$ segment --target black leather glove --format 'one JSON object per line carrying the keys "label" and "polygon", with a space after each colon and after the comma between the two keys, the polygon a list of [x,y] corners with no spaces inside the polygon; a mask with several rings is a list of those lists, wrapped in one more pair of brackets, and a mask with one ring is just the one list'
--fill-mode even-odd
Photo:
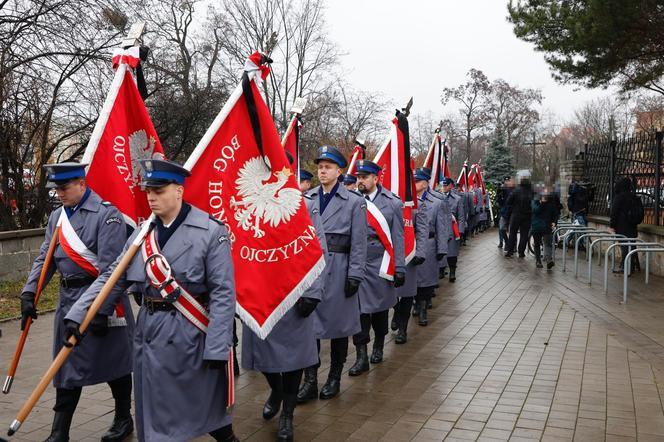
{"label": "black leather glove", "polygon": [[108,315],[96,314],[92,320],[89,325],[89,329],[94,336],[102,337],[108,335]]}
{"label": "black leather glove", "polygon": [[447,254],[440,253],[436,255],[437,260],[439,261],[443,259],[446,255]]}
{"label": "black leather glove", "polygon": [[72,320],[66,319],[65,318],[64,323],[65,330],[64,331],[65,334],[63,344],[66,347],[70,348],[73,346],[69,342],[69,338],[73,335],[76,339],[75,345],[79,345],[83,338],[83,334],[81,334],[79,328],[80,324]]}
{"label": "black leather glove", "polygon": [[345,291],[345,295],[346,297],[350,297],[356,294],[359,288],[360,282],[362,281],[352,278],[347,278],[346,281],[344,291]]}
{"label": "black leather glove", "polygon": [[406,277],[404,272],[395,272],[394,279],[394,287],[397,288],[403,286],[405,282]]}
{"label": "black leather glove", "polygon": [[309,316],[316,308],[320,301],[317,299],[306,297],[300,297],[296,303],[295,306],[299,315],[305,318]]}
{"label": "black leather glove", "polygon": [[134,300],[138,306],[141,306],[143,301],[143,297],[142,293],[138,292],[131,292],[131,294],[134,299]]}
{"label": "black leather glove", "polygon": [[411,263],[412,262],[414,266],[418,266],[425,262],[426,258],[424,257],[416,256],[412,259]]}
{"label": "black leather glove", "polygon": [[227,361],[221,360],[205,360],[204,362],[206,363],[208,368],[216,370],[226,370],[227,366]]}
{"label": "black leather glove", "polygon": [[38,315],[34,304],[35,294],[31,292],[25,292],[20,295],[21,301],[21,319],[20,330],[24,330],[25,326],[27,322],[28,318],[37,319]]}

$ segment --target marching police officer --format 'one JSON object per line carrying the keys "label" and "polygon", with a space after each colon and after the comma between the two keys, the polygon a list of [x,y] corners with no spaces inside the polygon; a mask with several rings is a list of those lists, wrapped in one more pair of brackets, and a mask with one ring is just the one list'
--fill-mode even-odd
{"label": "marching police officer", "polygon": [[377,175],[381,169],[377,164],[367,160],[359,160],[355,162],[357,174],[359,191],[364,195],[365,199],[376,206],[389,226],[394,258],[394,269],[393,282],[381,276],[381,265],[386,248],[380,238],[379,233],[387,234],[389,232],[377,232],[373,225],[369,224],[367,232],[367,264],[365,276],[359,289],[360,315],[361,330],[353,336],[353,342],[356,348],[357,360],[349,372],[349,376],[357,376],[369,370],[369,358],[367,352],[367,346],[370,340],[370,330],[373,329],[375,336],[371,360],[374,364],[382,362],[385,336],[388,332],[388,319],[389,309],[396,304],[396,288],[402,286],[405,281],[403,205],[399,198],[379,185]]}
{"label": "marching police officer", "polygon": [[[318,210],[321,216],[328,250],[323,289],[323,298],[314,312],[316,335],[318,339],[331,339],[331,365],[327,380],[320,393],[320,399],[329,399],[339,394],[341,375],[348,351],[348,337],[361,331],[359,303],[356,294],[365,274],[367,247],[367,232],[366,201],[358,194],[347,190],[338,180],[347,163],[343,155],[335,147],[324,146],[319,149],[316,161],[318,177],[321,184],[310,192],[314,208]],[[297,397],[299,404],[318,397],[317,374],[319,363],[305,369],[304,380]]]}
{"label": "marching police officer", "polygon": [[[49,188],[54,188],[63,206],[52,212],[47,225],[45,239],[21,295],[22,329],[29,317],[36,318],[35,294],[40,274],[52,236],[58,231],[58,241],[47,276],[46,283],[50,280],[56,270],[60,273],[60,292],[54,320],[53,356],[59,352],[66,334],[63,318],[95,279],[99,272],[104,272],[117,257],[127,236],[126,226],[119,211],[86,186],[85,171],[87,164],[67,162],[45,166]],[[114,302],[107,302],[90,325],[90,335],[82,345],[78,346],[54,377],[54,385],[56,389],[55,414],[51,433],[46,442],[68,442],[71,423],[83,386],[107,382],[111,389],[115,403],[115,418],[109,431],[102,436],[101,441],[121,441],[133,431],[133,423],[130,412],[131,402],[132,339],[134,323],[128,297]]]}
{"label": "marching police officer", "polygon": [[[413,218],[416,241],[415,255],[406,266],[406,277],[404,285],[397,289],[398,300],[394,310],[394,315],[391,328],[398,331],[395,339],[395,344],[405,344],[407,341],[407,330],[414,299],[417,293],[417,279],[418,267],[424,263],[426,258],[426,245],[429,234],[429,228],[427,216],[418,203],[418,207],[413,209]],[[414,178],[417,182],[419,176],[429,170],[430,177],[430,169],[422,168],[414,170]]]}
{"label": "marching police officer", "polygon": [[415,184],[418,195],[419,209],[425,216],[428,227],[428,234],[425,240],[425,261],[417,270],[417,295],[415,299],[417,305],[418,319],[418,324],[425,327],[428,323],[427,306],[438,284],[439,262],[444,259],[448,251],[448,242],[451,235],[451,214],[440,198],[434,195],[428,183],[431,177],[429,168],[416,169],[415,176]]}
{"label": "marching police officer", "polygon": [[[298,389],[304,368],[314,365],[318,362],[318,351],[314,328],[314,317],[311,315],[322,297],[322,283],[325,276],[321,274],[289,311],[281,319],[264,340],[257,337],[249,327],[243,325],[242,356],[243,368],[262,372],[271,388],[270,395],[264,405],[262,414],[264,419],[268,420],[274,417],[283,405],[279,423],[278,441],[293,441],[293,414],[296,404]],[[318,209],[314,207],[313,199],[305,193],[303,197],[308,209],[315,229],[325,256],[327,251],[324,233]],[[291,163],[293,158],[287,155]]]}
{"label": "marching police officer", "polygon": [[[300,168],[299,177],[299,185],[300,189],[303,193],[307,192],[311,189],[312,185],[313,174],[306,170]],[[290,154],[288,154],[288,155],[290,159]]]}
{"label": "marching police officer", "polygon": [[[228,231],[224,225],[197,208],[183,202],[185,176],[191,175],[187,169],[166,160],[145,160],[140,162],[145,170],[142,186],[146,189],[148,202],[154,216],[139,229],[148,231],[139,251],[120,278],[109,298],[117,299],[123,289],[132,285],[142,293],[142,303],[138,316],[135,336],[134,373],[137,428],[139,441],[185,441],[209,432],[217,441],[236,441],[231,424],[231,417],[226,411],[230,373],[227,366],[233,343],[233,321],[235,309],[234,275]],[[121,255],[85,292],[66,316],[69,334],[81,339],[78,328],[93,300],[140,232],[136,231],[129,239]]]}
{"label": "marching police officer", "polygon": [[[453,192],[454,182],[451,178],[445,178],[443,181],[443,197],[441,201],[446,205],[451,214],[457,221],[460,234],[462,235],[467,225],[462,224],[461,220],[464,218],[465,214],[463,209],[464,201]],[[449,276],[449,281],[453,283],[456,281],[457,258],[459,253],[460,240],[455,239],[454,235],[451,234],[448,243],[448,250],[446,258],[450,271]]]}

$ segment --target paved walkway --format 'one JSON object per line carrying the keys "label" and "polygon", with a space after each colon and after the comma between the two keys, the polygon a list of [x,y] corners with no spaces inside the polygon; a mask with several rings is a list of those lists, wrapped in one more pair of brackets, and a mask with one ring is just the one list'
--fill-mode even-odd
{"label": "paved walkway", "polygon": [[[602,293],[598,270],[591,290],[584,278],[575,279],[572,272],[561,273],[559,262],[552,272],[535,268],[532,258],[505,260],[495,245],[496,231],[482,234],[464,249],[456,284],[443,283],[435,300],[428,327],[411,326],[407,345],[395,346],[392,335],[386,345],[385,361],[360,378],[342,377],[342,394],[332,401],[316,401],[296,409],[296,440],[301,441],[383,440],[387,441],[494,440],[566,440],[593,441],[664,440],[664,388],[658,384],[664,379],[664,278],[653,278],[649,286],[644,286],[641,273],[631,279],[632,294],[627,305],[621,305],[622,279],[611,275],[611,289],[607,297]],[[0,428],[6,428],[50,360],[50,316],[38,319],[10,396],[0,396]],[[259,416],[268,390],[260,374],[243,372],[239,378],[234,423],[235,431],[243,441],[275,441],[277,419],[267,423]],[[112,419],[113,405],[109,389],[104,385],[85,389],[71,435],[73,440],[97,441]],[[55,393],[50,388],[14,440],[41,441],[48,436]],[[7,367],[16,342],[18,323],[5,323],[0,341],[0,367]],[[325,347],[322,374],[327,372],[329,351]],[[346,370],[355,358],[351,355]]]}

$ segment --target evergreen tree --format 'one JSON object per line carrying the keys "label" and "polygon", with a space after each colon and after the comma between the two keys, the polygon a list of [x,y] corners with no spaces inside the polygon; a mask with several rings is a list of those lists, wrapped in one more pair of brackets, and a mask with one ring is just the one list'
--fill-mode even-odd
{"label": "evergreen tree", "polygon": [[483,168],[482,169],[485,180],[488,180],[502,182],[503,178],[506,176],[512,175],[514,171],[513,164],[513,159],[510,151],[506,144],[502,134],[496,134],[492,141],[484,161]]}

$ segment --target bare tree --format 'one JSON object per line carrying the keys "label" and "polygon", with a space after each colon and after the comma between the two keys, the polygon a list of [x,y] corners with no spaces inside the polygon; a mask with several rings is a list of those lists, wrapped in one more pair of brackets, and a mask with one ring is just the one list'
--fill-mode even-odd
{"label": "bare tree", "polygon": [[478,135],[478,131],[485,128],[489,120],[489,116],[491,85],[485,74],[480,70],[472,68],[467,75],[468,79],[465,83],[454,88],[444,88],[441,102],[445,105],[452,101],[458,102],[460,106],[459,111],[463,119],[465,135],[465,144],[466,156],[470,161],[472,154],[472,146],[474,141]]}

